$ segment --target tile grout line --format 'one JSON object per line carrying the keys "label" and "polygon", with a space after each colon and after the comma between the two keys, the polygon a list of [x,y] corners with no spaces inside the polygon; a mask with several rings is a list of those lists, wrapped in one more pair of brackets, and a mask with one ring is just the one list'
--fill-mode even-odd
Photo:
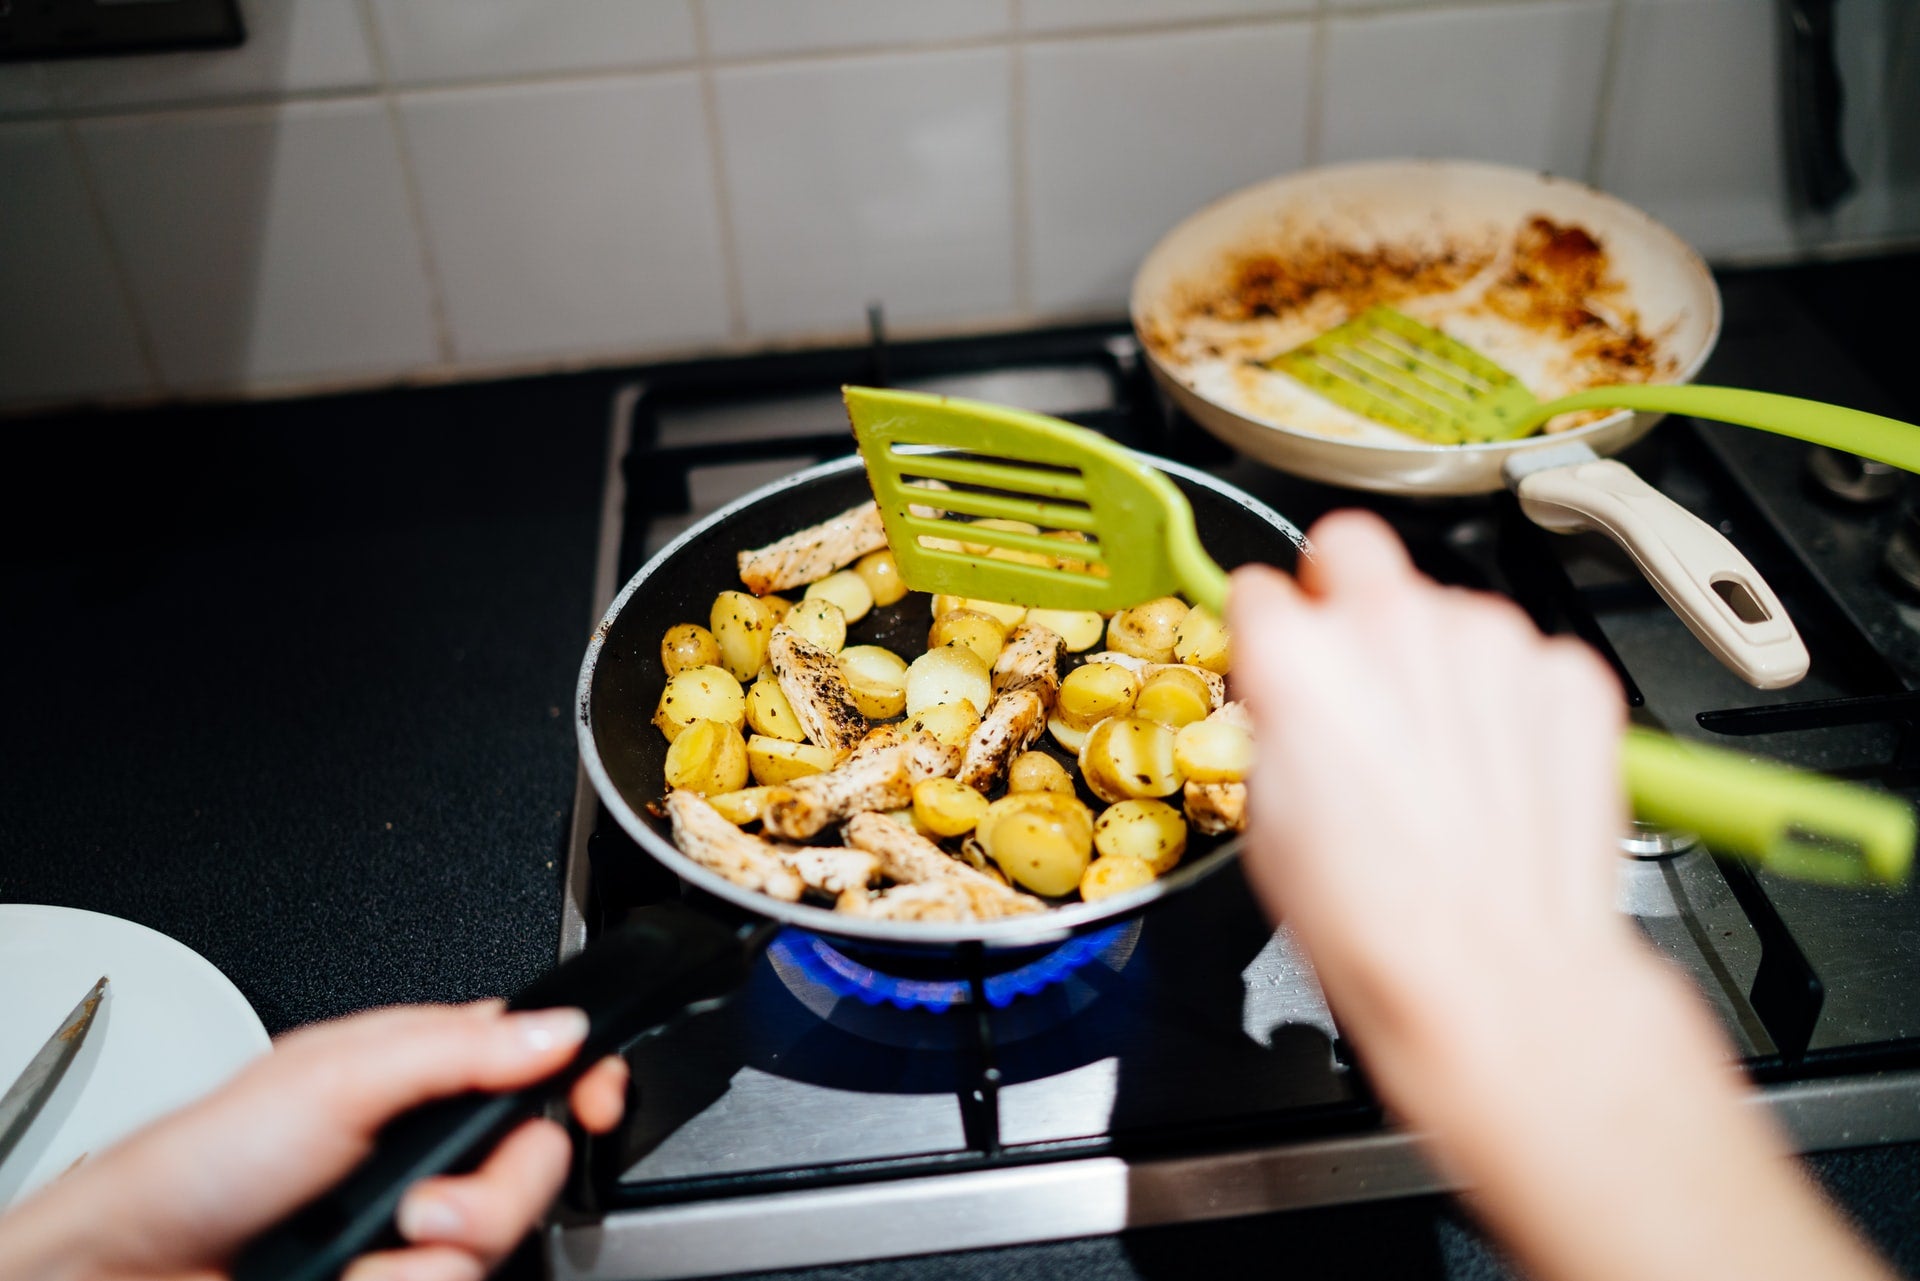
{"label": "tile grout line", "polygon": [[703,6],[696,0],[686,0],[694,29],[703,120],[713,176],[713,190],[722,258],[723,282],[730,338],[744,340],[749,333],[744,294],[744,279],[740,262],[717,98],[717,91]]}
{"label": "tile grout line", "polygon": [[139,302],[124,255],[110,227],[92,168],[75,121],[62,119],[59,123],[62,137],[81,184],[88,210],[103,249],[110,273],[134,331],[136,346],[151,392],[163,394],[170,390],[160,360],[150,324]]}
{"label": "tile grout line", "polygon": [[1332,0],[1318,0],[1314,10],[1309,40],[1308,97],[1305,123],[1306,137],[1303,155],[1305,167],[1314,167],[1322,163],[1325,108],[1327,51],[1330,40],[1328,11]]}
{"label": "tile grout line", "polygon": [[404,198],[418,249],[428,295],[429,310],[437,357],[442,364],[452,364],[457,358],[450,317],[445,302],[441,275],[427,225],[424,204],[414,167],[411,147],[394,92],[387,53],[370,0],[357,0],[356,7],[363,34],[374,68],[379,97],[400,165]]}
{"label": "tile grout line", "polygon": [[1623,56],[1626,0],[1612,0],[1609,12],[1608,29],[1595,108],[1596,113],[1582,180],[1590,186],[1599,187],[1609,134],[1609,127]]}
{"label": "tile grout line", "polygon": [[[1078,40],[1256,28],[1312,23],[1314,9],[1222,17],[1126,23],[1060,30],[1026,31],[915,42],[792,50],[777,53],[714,58],[704,51],[705,26],[696,0],[687,0],[694,5],[696,35],[703,45],[696,58],[636,66],[606,66],[396,84],[384,79],[379,91],[399,96],[470,91],[581,81],[634,79],[649,76],[851,60],[858,61],[919,54],[1007,47],[1015,43],[1070,43]],[[149,103],[27,111],[0,118],[0,125],[67,118],[81,119],[183,113],[369,96],[367,88],[356,86],[331,86],[283,92],[245,92],[222,96],[178,98]],[[1427,9],[1510,7],[1538,0],[1468,0]],[[1408,12],[1402,6],[1383,9],[1356,9],[1355,13]],[[377,30],[367,21],[369,45],[377,43]]]}
{"label": "tile grout line", "polygon": [[1031,249],[1032,243],[1031,179],[1027,145],[1027,105],[1025,43],[1021,36],[1023,14],[1021,0],[1009,0],[1009,15],[1013,36],[1009,43],[1009,143],[1013,308],[1018,315],[1027,316],[1033,314]]}

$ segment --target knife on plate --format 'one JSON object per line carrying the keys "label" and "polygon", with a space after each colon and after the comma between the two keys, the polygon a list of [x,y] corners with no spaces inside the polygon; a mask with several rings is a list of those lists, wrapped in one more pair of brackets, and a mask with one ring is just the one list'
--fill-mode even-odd
{"label": "knife on plate", "polygon": [[0,1161],[4,1161],[53,1093],[76,1055],[93,1023],[108,986],[108,976],[102,976],[29,1062],[21,1074],[0,1098]]}

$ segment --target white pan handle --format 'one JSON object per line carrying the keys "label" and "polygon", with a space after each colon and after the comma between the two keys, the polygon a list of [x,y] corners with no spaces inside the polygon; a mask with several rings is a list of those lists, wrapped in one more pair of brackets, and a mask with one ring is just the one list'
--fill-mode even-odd
{"label": "white pan handle", "polygon": [[1726,666],[1757,688],[1778,688],[1794,684],[1809,671],[1809,653],[1782,604],[1751,564],[1726,538],[1615,460],[1598,458],[1585,446],[1520,454],[1507,462],[1506,479],[1528,517],[1542,527],[1562,534],[1597,528],[1622,547],[1684,623]]}

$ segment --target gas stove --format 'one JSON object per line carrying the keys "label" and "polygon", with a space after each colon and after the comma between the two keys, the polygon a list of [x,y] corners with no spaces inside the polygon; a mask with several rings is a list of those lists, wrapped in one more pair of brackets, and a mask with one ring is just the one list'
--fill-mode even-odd
{"label": "gas stove", "polygon": [[[588,1143],[546,1242],[556,1277],[693,1277],[1000,1245],[1443,1190],[1414,1136],[1382,1116],[1304,960],[1261,916],[1233,867],[1127,924],[1047,953],[938,973],[792,931],[776,940],[739,998],[630,1050],[635,1093],[622,1131]],[[1903,509],[1905,483],[1782,439],[1676,418],[1622,457],[1743,549],[1782,598],[1814,656],[1810,676],[1790,690],[1755,691],[1721,668],[1608,542],[1544,533],[1506,497],[1415,501],[1354,494],[1284,476],[1234,455],[1167,406],[1122,324],[890,345],[876,313],[867,347],[658,366],[614,394],[598,601],[689,523],[759,484],[852,448],[837,390],[845,382],[883,383],[1018,405],[1088,424],[1131,446],[1203,468],[1247,490],[1302,526],[1333,506],[1364,504],[1386,515],[1437,579],[1512,596],[1545,628],[1588,639],[1619,671],[1638,722],[1920,796],[1920,596],[1900,572],[1920,559],[1920,526]],[[1720,861],[1681,833],[1625,833],[1617,902],[1716,1009],[1760,1092],[1805,1151],[1920,1139],[1920,890],[1849,892],[1796,884]],[[1728,326],[1706,378],[1894,412],[1869,378],[1759,274],[1726,282]],[[583,778],[576,801],[560,953],[567,956],[638,907],[691,892],[619,832]]]}

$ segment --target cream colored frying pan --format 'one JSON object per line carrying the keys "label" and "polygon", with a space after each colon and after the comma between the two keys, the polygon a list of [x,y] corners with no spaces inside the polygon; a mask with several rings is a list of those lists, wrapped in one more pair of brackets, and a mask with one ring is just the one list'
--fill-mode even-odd
{"label": "cream colored frying pan", "polygon": [[1535,523],[1562,533],[1595,528],[1617,541],[1700,640],[1744,680],[1763,689],[1791,685],[1807,672],[1809,655],[1781,603],[1750,563],[1724,537],[1608,456],[1652,429],[1661,415],[1621,410],[1564,431],[1510,442],[1453,446],[1428,444],[1353,415],[1257,363],[1349,318],[1346,305],[1331,292],[1260,317],[1211,313],[1206,305],[1246,260],[1265,255],[1285,264],[1327,245],[1396,252],[1430,264],[1455,255],[1450,287],[1394,304],[1491,356],[1545,398],[1606,381],[1572,339],[1513,322],[1485,306],[1488,285],[1509,275],[1516,231],[1537,216],[1587,232],[1604,249],[1612,288],[1594,306],[1607,323],[1645,336],[1661,383],[1690,381],[1712,350],[1722,315],[1718,291],[1704,263],[1683,241],[1641,211],[1581,184],[1519,169],[1469,162],[1368,162],[1299,172],[1231,194],[1186,219],[1153,249],[1134,278],[1132,319],[1156,377],[1185,412],[1232,447],[1282,470],[1339,486],[1403,495],[1466,495],[1511,488]]}

